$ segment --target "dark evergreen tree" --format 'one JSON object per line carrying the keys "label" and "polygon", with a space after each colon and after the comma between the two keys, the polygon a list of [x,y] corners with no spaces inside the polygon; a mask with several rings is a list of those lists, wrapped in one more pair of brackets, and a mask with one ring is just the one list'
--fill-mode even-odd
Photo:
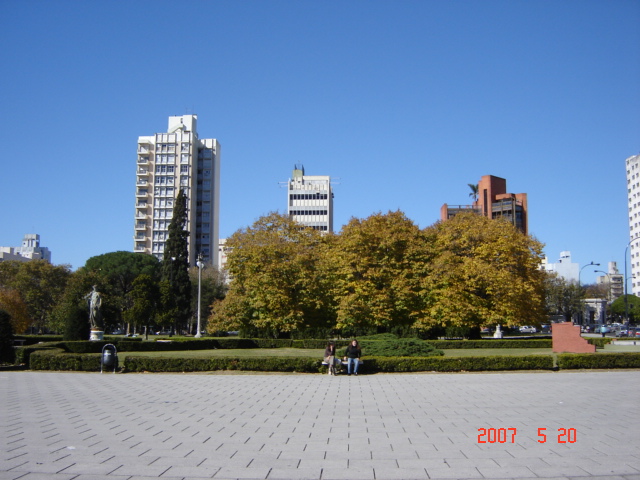
{"label": "dark evergreen tree", "polygon": [[15,352],[13,346],[13,330],[11,322],[11,316],[4,310],[0,310],[0,363],[13,363],[15,360]]}
{"label": "dark evergreen tree", "polygon": [[88,312],[86,307],[74,304],[68,307],[66,311],[66,318],[63,339],[69,341],[89,340],[90,336],[90,324],[88,318]]}
{"label": "dark evergreen tree", "polygon": [[163,280],[169,282],[175,308],[174,329],[179,330],[185,326],[191,314],[191,282],[189,276],[189,262],[188,241],[189,233],[186,229],[187,221],[187,198],[181,189],[176,198],[172,219],[168,229],[168,237],[165,247],[162,265],[162,274]]}

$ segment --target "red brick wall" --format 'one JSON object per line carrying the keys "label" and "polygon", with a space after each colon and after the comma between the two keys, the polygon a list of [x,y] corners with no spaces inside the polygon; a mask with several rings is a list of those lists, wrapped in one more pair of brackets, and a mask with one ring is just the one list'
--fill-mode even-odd
{"label": "red brick wall", "polygon": [[569,353],[595,353],[596,349],[595,345],[589,344],[585,338],[580,336],[580,325],[574,325],[570,322],[552,324],[552,345],[554,353],[560,353],[564,352]]}

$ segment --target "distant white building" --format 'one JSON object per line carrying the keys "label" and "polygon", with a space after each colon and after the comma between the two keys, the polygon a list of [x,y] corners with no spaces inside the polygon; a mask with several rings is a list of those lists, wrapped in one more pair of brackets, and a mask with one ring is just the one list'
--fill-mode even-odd
{"label": "distant white building", "polygon": [[292,176],[288,183],[288,191],[287,214],[295,221],[301,224],[323,232],[333,232],[333,196],[330,176],[309,176],[304,174],[304,165],[295,165]]}
{"label": "distant white building", "polygon": [[601,284],[606,285],[608,292],[607,298],[611,303],[624,294],[623,283],[623,276],[625,275],[619,273],[616,262],[608,262],[608,268],[607,275],[597,277],[597,285]]}
{"label": "distant white building", "polygon": [[578,263],[571,262],[571,251],[560,251],[560,257],[557,263],[548,263],[547,258],[544,258],[542,264],[542,268],[547,271],[557,273],[558,276],[569,282],[577,283],[579,279],[579,274],[580,268]]}
{"label": "distant white building", "polygon": [[43,259],[50,263],[51,263],[51,253],[48,248],[40,246],[40,236],[37,234],[25,234],[21,247],[0,247],[0,261],[25,261]]}
{"label": "distant white building", "polygon": [[221,238],[218,242],[218,267],[220,272],[224,275],[224,279],[225,283],[229,283],[230,277],[227,268],[227,259],[228,253],[231,248],[226,246],[226,238]]}

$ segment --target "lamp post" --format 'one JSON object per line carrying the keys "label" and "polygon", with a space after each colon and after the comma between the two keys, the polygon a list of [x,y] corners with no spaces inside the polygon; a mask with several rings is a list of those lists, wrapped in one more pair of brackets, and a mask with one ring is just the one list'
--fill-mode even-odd
{"label": "lamp post", "polygon": [[[611,279],[610,274],[604,271],[600,270],[595,270],[596,273],[602,273],[608,276],[608,291],[606,304],[611,302]],[[603,312],[603,324],[605,323],[606,319],[606,307]]]}
{"label": "lamp post", "polygon": [[[581,296],[581,273],[584,268],[591,266],[600,266],[600,264],[599,263],[595,263],[592,261],[588,264],[587,264],[581,268],[579,272],[578,283],[578,290]],[[583,320],[583,316],[582,311],[581,309],[580,316],[580,323],[582,326]]]}
{"label": "lamp post", "polygon": [[196,263],[198,270],[198,294],[197,317],[197,330],[195,338],[201,338],[201,282],[201,278],[202,268],[205,267],[200,254]]}

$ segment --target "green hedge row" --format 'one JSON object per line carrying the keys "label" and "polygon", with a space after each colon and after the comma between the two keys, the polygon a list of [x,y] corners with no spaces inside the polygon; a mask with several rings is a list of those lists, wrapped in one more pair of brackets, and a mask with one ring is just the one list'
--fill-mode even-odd
{"label": "green hedge row", "polygon": [[640,368],[640,353],[609,353],[587,354],[567,354],[559,354],[557,362],[560,369],[599,369],[622,368]]}
{"label": "green hedge row", "polygon": [[100,370],[100,355],[90,354],[80,354],[68,353],[59,348],[50,348],[48,349],[40,349],[31,353],[29,363],[32,370],[76,371],[95,372]]}
{"label": "green hedge row", "polygon": [[123,368],[123,372],[197,372],[227,370],[235,370],[273,372],[294,372],[317,373],[321,371],[321,360],[305,357],[281,357],[259,358],[240,358],[218,357],[206,359],[136,357],[125,357]]}
{"label": "green hedge row", "polygon": [[470,349],[509,348],[552,348],[552,339],[487,339],[485,340],[427,340],[426,342],[432,345],[438,349]]}

